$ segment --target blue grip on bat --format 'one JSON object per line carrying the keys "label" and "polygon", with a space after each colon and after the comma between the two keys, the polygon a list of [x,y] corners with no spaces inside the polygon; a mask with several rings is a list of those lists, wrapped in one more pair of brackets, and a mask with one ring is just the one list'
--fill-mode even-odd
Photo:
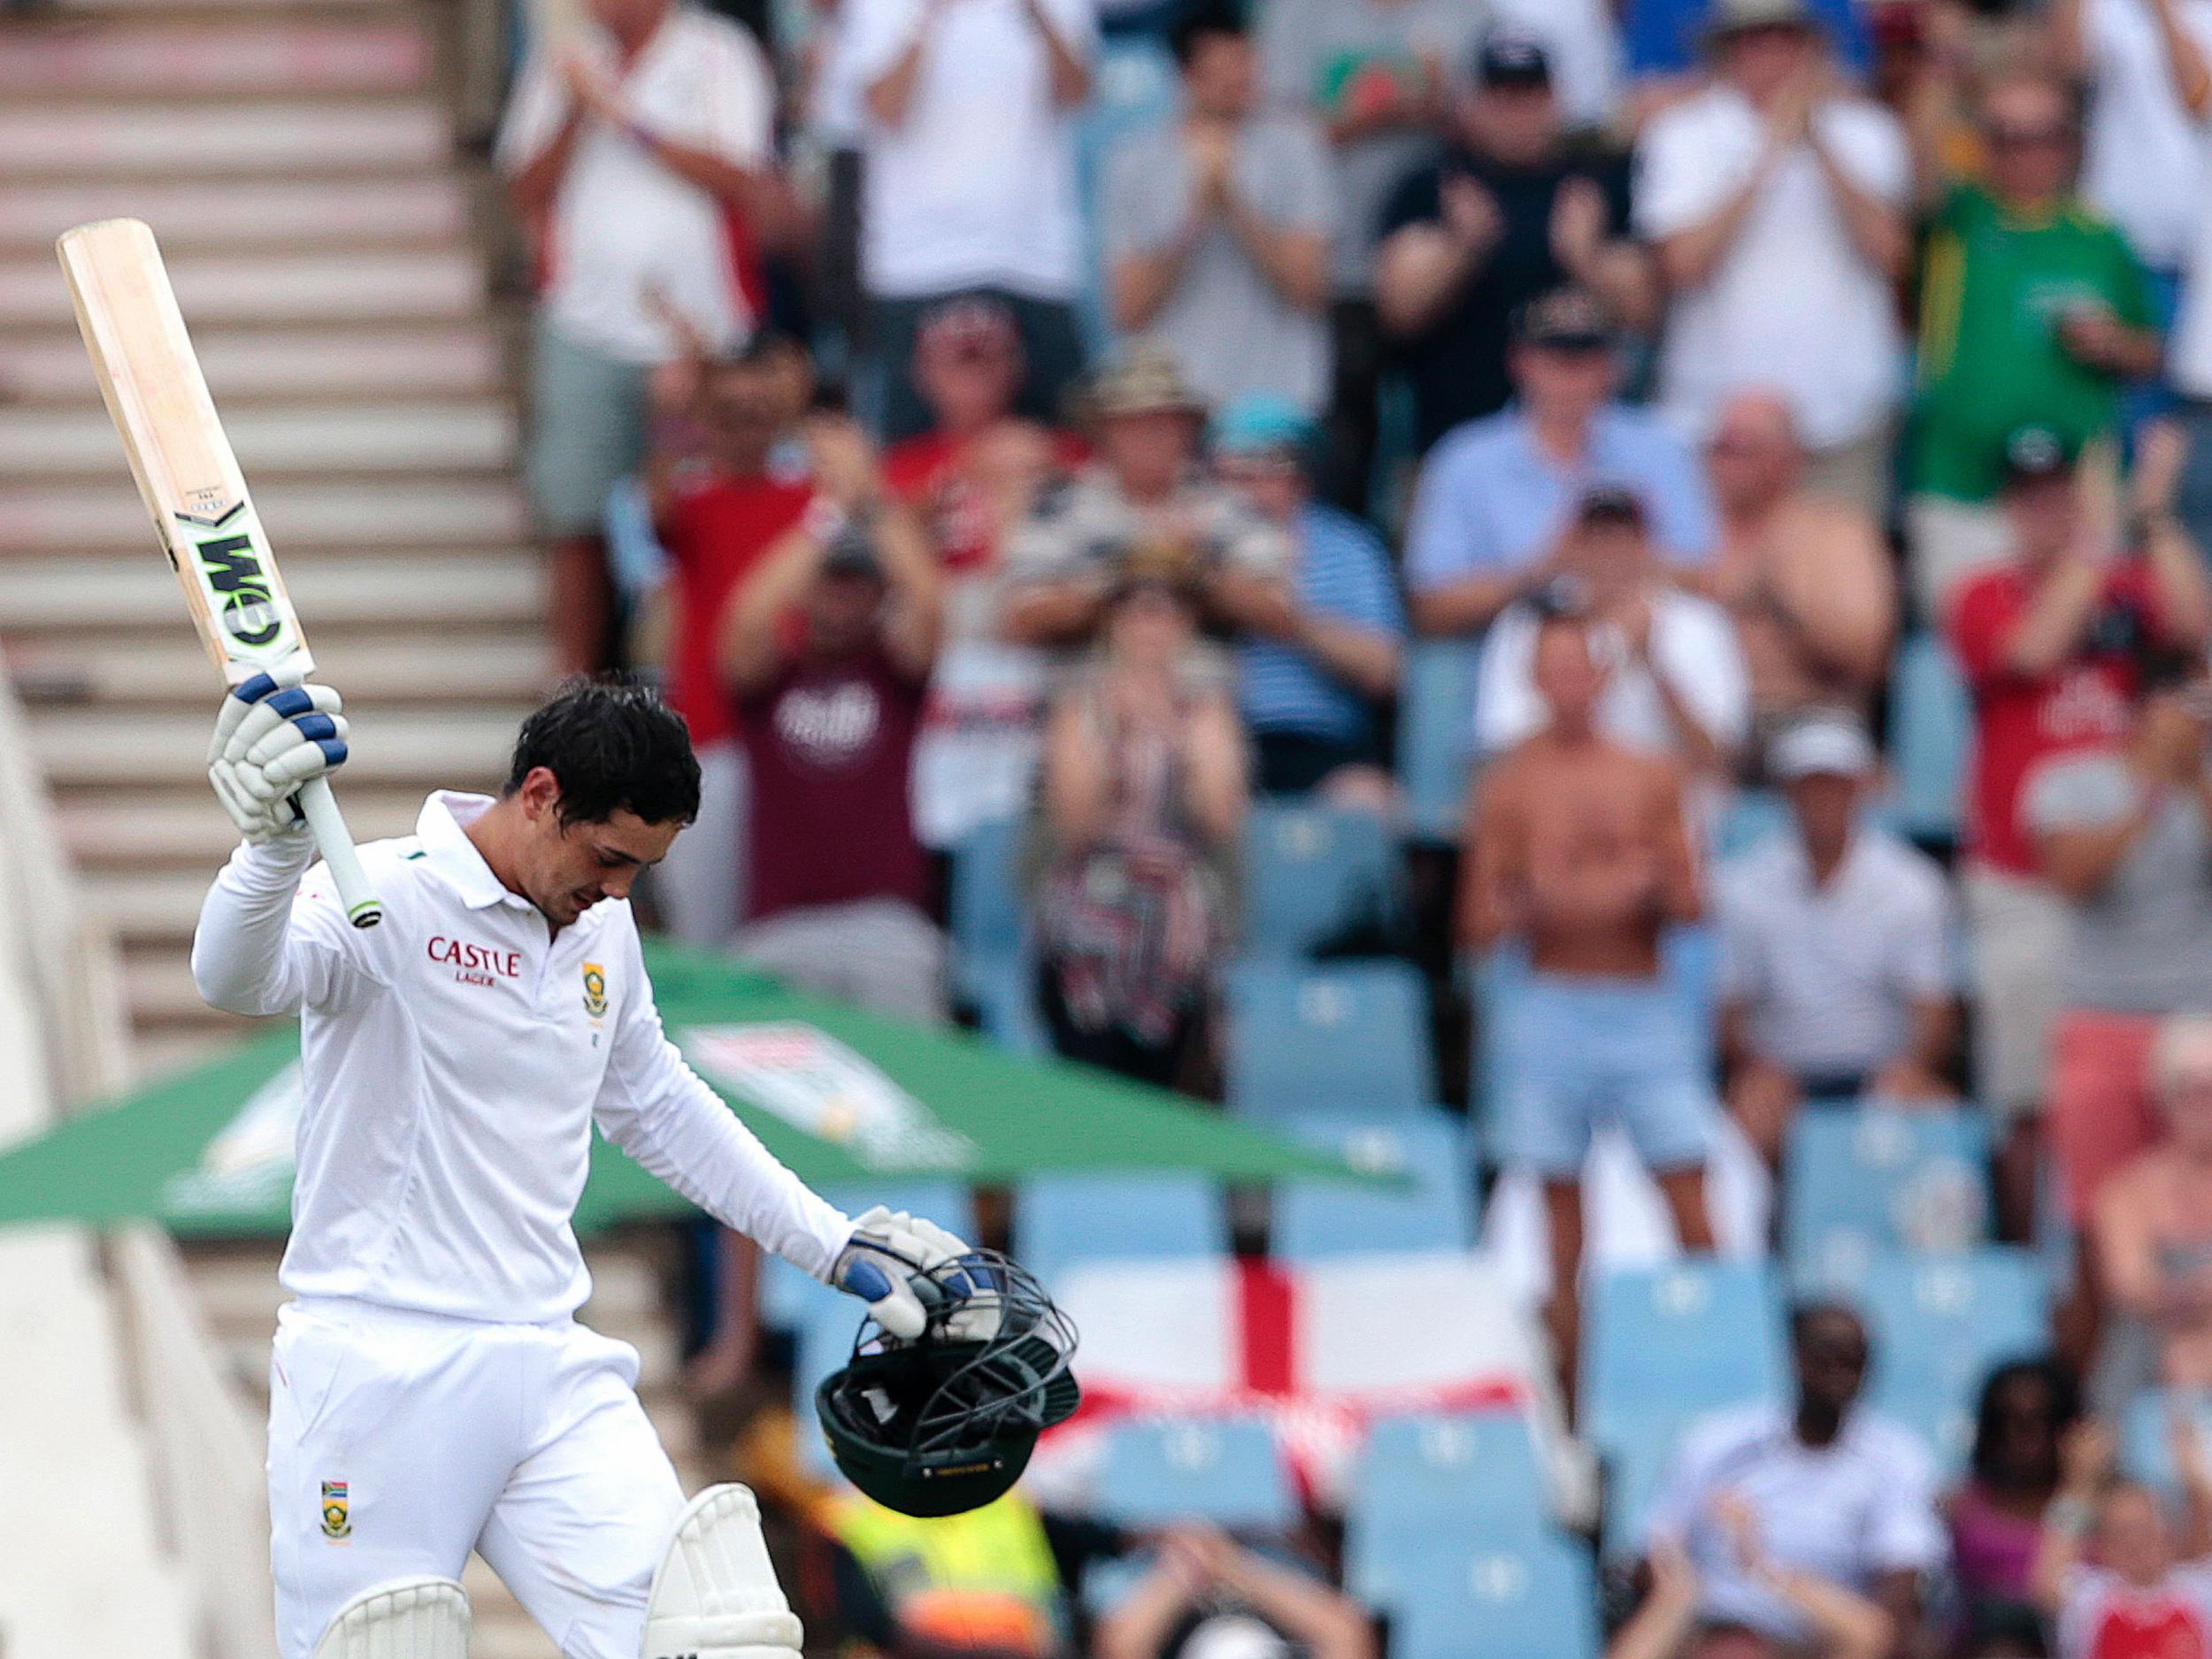
{"label": "blue grip on bat", "polygon": [[892,1282],[883,1270],[872,1262],[863,1259],[849,1263],[843,1275],[842,1283],[844,1288],[864,1302],[872,1303],[891,1294]]}
{"label": "blue grip on bat", "polygon": [[334,720],[328,715],[318,712],[296,718],[292,723],[303,739],[318,741],[334,739],[337,734]]}
{"label": "blue grip on bat", "polygon": [[272,677],[265,672],[256,674],[232,689],[232,695],[242,702],[251,703],[266,696],[276,688],[276,683]]}
{"label": "blue grip on bat", "polygon": [[314,711],[314,703],[311,694],[303,687],[292,687],[276,692],[267,698],[267,707],[288,718]]}
{"label": "blue grip on bat", "polygon": [[332,738],[319,740],[318,745],[329,765],[334,767],[342,764],[346,760],[349,752],[347,744],[343,741]]}

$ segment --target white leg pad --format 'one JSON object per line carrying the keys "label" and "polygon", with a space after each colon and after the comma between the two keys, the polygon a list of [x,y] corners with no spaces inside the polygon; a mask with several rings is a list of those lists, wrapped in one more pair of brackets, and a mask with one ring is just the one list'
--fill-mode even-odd
{"label": "white leg pad", "polygon": [[466,1659],[472,1617],[465,1595],[459,1583],[442,1578],[423,1578],[389,1581],[360,1593],[339,1609],[316,1645],[313,1659]]}
{"label": "white leg pad", "polygon": [[754,1495],[742,1485],[724,1484],[703,1491],[685,1509],[650,1588],[641,1659],[798,1659],[803,1640],[802,1624],[790,1610],[768,1556]]}

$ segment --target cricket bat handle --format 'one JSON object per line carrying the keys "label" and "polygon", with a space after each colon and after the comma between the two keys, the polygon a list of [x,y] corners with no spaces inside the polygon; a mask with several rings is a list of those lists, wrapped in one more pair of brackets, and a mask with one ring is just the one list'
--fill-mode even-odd
{"label": "cricket bat handle", "polygon": [[384,912],[362,863],[327,779],[318,777],[303,786],[295,797],[334,879],[347,918],[354,927],[364,929],[378,926]]}

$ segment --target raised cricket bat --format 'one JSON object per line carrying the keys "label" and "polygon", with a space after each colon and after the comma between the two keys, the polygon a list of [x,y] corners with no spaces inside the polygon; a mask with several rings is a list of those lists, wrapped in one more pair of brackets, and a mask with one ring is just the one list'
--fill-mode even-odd
{"label": "raised cricket bat", "polygon": [[[311,674],[314,663],[204,379],[150,228],[137,219],[113,219],[69,229],[57,243],[81,330],[134,475],[204,642],[227,685],[234,687],[258,673],[290,669]],[[383,915],[326,780],[317,778],[295,796],[332,874],[347,916],[355,927],[375,926]]]}

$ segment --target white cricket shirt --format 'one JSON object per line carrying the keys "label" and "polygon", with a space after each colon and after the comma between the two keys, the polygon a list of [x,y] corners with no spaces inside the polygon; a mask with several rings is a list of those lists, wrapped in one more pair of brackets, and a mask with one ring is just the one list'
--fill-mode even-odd
{"label": "white cricket shirt", "polygon": [[204,902],[192,955],[196,982],[210,1003],[244,1015],[301,1014],[303,1079],[292,1231],[279,1277],[296,1297],[334,1297],[487,1321],[541,1323],[566,1318],[588,1297],[590,1282],[570,1222],[587,1176],[592,1124],[679,1193],[820,1279],[852,1233],[849,1219],[800,1183],[691,1071],[663,1032],[627,901],[603,900],[556,937],[540,911],[502,885],[462,830],[491,803],[481,796],[439,792],[426,799],[414,836],[364,846],[361,858],[385,905],[381,926],[351,928],[307,834],[236,850]]}

